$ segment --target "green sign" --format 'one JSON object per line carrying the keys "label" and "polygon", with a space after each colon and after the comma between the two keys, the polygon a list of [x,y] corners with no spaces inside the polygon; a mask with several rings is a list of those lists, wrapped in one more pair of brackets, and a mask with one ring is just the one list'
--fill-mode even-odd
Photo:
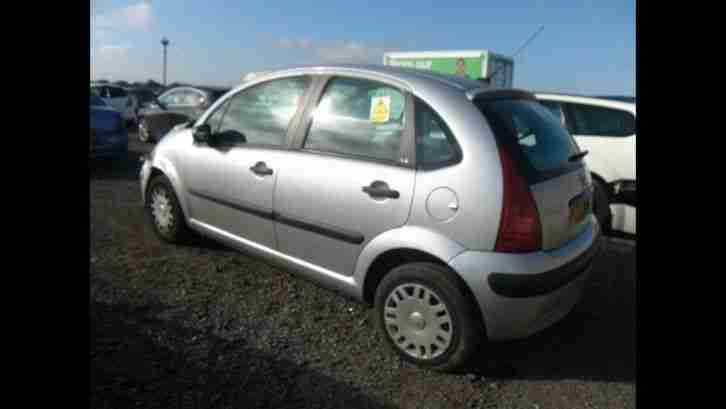
{"label": "green sign", "polygon": [[389,65],[429,70],[456,75],[466,76],[474,80],[482,78],[482,66],[483,60],[487,57],[454,58],[391,58],[388,63]]}

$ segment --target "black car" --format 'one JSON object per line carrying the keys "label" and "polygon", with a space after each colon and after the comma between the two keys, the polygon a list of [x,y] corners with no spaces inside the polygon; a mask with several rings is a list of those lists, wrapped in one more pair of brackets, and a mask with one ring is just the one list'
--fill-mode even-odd
{"label": "black car", "polygon": [[179,124],[196,120],[215,101],[231,89],[228,88],[198,87],[184,86],[170,89],[143,105],[138,113],[138,128],[139,139],[143,142],[156,142],[174,127]]}

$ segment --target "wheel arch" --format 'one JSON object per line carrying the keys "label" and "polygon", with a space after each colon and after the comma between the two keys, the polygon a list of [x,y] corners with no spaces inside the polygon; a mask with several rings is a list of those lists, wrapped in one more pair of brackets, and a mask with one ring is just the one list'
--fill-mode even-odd
{"label": "wheel arch", "polygon": [[[184,195],[182,193],[184,190],[178,173],[174,165],[167,159],[156,156],[151,165],[151,170],[149,176],[149,182],[154,176],[162,175],[166,177],[170,182],[174,190],[174,192],[182,209],[185,219],[189,218],[190,214],[188,205]],[[147,183],[147,190],[149,185],[148,183]]]}
{"label": "wheel arch", "polygon": [[398,265],[413,261],[426,261],[449,267],[447,262],[466,249],[462,245],[438,233],[423,227],[413,226],[405,226],[387,231],[375,237],[365,246],[357,260],[354,278],[359,287],[360,299],[366,302],[370,302],[378,284],[385,274]]}

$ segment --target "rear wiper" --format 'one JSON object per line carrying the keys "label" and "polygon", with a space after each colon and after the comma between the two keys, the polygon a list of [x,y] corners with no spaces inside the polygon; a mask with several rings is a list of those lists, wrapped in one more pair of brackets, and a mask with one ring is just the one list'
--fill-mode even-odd
{"label": "rear wiper", "polygon": [[570,156],[568,159],[571,162],[573,162],[582,158],[587,155],[589,151],[585,150],[586,151],[581,151]]}

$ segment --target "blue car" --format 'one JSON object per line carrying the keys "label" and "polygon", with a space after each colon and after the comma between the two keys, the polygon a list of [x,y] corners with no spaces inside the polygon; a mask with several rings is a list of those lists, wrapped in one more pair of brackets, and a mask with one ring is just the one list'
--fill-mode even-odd
{"label": "blue car", "polygon": [[115,110],[98,96],[92,93],[90,95],[90,133],[89,158],[117,158],[126,154],[128,150],[128,136],[121,114]]}

